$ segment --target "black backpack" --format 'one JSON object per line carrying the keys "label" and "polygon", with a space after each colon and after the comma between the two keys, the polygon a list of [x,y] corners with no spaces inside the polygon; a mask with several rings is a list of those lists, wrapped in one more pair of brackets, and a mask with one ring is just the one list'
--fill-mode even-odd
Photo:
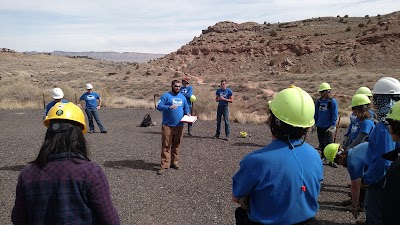
{"label": "black backpack", "polygon": [[[332,99],[330,96],[328,99],[327,109],[331,109],[332,107]],[[317,109],[319,109],[320,104],[322,100],[323,99],[319,98],[317,104]]]}
{"label": "black backpack", "polygon": [[146,127],[152,125],[152,120],[150,114],[146,114],[143,119],[140,125],[140,127]]}

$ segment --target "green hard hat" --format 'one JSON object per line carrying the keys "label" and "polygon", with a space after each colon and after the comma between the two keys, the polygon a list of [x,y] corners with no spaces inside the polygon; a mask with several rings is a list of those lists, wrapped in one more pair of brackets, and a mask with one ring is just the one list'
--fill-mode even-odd
{"label": "green hard hat", "polygon": [[389,112],[386,117],[386,119],[390,119],[398,121],[400,121],[400,101],[399,101],[395,103],[389,111]]}
{"label": "green hard hat", "polygon": [[331,90],[331,88],[329,84],[325,82],[320,85],[318,90],[319,92],[327,90]]}
{"label": "green hard hat", "polygon": [[310,95],[299,87],[294,87],[292,88],[287,88],[277,93],[273,100],[269,101],[269,106],[273,114],[280,120],[286,123],[295,127],[300,127],[305,128],[313,126],[315,123],[314,119],[315,107],[314,102]]}
{"label": "green hard hat", "polygon": [[330,143],[332,144],[328,144],[324,149],[323,153],[326,158],[331,162],[334,162],[334,160],[337,154],[338,150],[340,146],[340,145],[336,143]]}
{"label": "green hard hat", "polygon": [[352,97],[352,101],[351,106],[353,107],[369,104],[371,102],[367,95],[363,94],[356,94]]}
{"label": "green hard hat", "polygon": [[355,94],[363,94],[369,97],[373,96],[372,95],[372,94],[371,90],[367,87],[360,87],[356,92]]}

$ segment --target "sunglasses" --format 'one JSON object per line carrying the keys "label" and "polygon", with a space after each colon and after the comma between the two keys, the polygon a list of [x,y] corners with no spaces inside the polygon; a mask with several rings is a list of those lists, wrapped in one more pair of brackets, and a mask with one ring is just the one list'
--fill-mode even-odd
{"label": "sunglasses", "polygon": [[221,85],[226,85],[226,83],[222,83]]}
{"label": "sunglasses", "polygon": [[180,88],[181,86],[174,85],[175,88]]}
{"label": "sunglasses", "polygon": [[326,93],[324,92],[330,93],[330,90],[323,90],[325,91],[320,91],[320,93]]}

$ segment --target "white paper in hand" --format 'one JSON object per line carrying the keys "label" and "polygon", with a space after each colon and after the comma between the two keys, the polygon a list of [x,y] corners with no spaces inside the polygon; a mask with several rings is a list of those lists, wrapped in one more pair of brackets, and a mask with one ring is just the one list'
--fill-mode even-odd
{"label": "white paper in hand", "polygon": [[189,123],[193,123],[197,121],[197,116],[192,116],[184,115],[184,117],[179,121],[182,122]]}

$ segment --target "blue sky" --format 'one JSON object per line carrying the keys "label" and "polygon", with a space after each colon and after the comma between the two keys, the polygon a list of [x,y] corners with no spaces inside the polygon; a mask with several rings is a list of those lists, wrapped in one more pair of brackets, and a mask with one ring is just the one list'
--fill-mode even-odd
{"label": "blue sky", "polygon": [[252,0],[199,0],[193,1],[185,0],[150,0],[146,1],[130,0],[1,0],[0,9],[0,48],[8,48],[18,51],[46,51],[50,52],[55,50],[70,51],[105,51],[128,52],[161,53],[169,53],[175,51],[192,40],[194,36],[199,36],[202,30],[221,21],[230,21],[238,23],[249,22],[262,23],[266,21],[271,23],[295,21],[314,17],[345,15],[362,17],[366,15],[374,16],[378,14],[382,15],[400,10],[400,0]]}

